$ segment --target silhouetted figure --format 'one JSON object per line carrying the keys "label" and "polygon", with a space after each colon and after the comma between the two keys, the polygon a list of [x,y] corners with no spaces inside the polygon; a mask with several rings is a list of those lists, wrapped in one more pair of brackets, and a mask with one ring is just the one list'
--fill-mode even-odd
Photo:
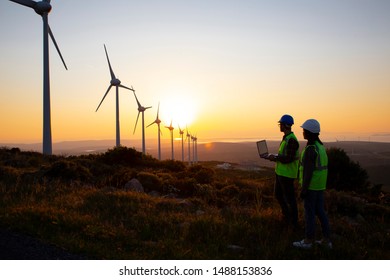
{"label": "silhouetted figure", "polygon": [[293,116],[287,115],[283,115],[279,121],[280,131],[284,133],[283,138],[280,144],[278,153],[276,156],[272,154],[265,158],[276,162],[275,171],[276,175],[275,182],[275,196],[280,205],[285,222],[290,225],[297,227],[298,223],[298,212],[294,185],[294,181],[298,175],[299,144],[297,139],[291,129],[294,122]]}
{"label": "silhouetted figure", "polygon": [[328,171],[328,159],[325,148],[319,137],[320,129],[320,125],[318,121],[313,119],[309,119],[302,124],[304,139],[308,140],[307,145],[301,154],[299,170],[299,181],[301,188],[300,197],[304,200],[305,218],[305,237],[302,241],[293,242],[293,246],[300,248],[309,249],[311,248],[315,239],[315,232],[316,216],[318,217],[321,224],[323,239],[315,243],[320,244],[332,249],[332,244],[330,240],[330,230],[328,218],[324,208],[324,193],[326,186]]}

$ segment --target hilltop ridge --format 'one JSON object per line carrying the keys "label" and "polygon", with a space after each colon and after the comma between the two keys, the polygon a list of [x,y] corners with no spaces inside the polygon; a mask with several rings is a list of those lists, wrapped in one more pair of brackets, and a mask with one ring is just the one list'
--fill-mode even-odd
{"label": "hilltop ridge", "polygon": [[[369,173],[370,181],[374,184],[383,184],[384,190],[390,190],[390,177],[386,176],[390,171],[390,143],[384,142],[352,141],[339,141],[335,142],[325,142],[324,144],[327,148],[334,147],[343,149],[353,161],[357,162]],[[216,161],[234,163],[250,167],[274,167],[273,163],[259,158],[256,147],[255,140],[251,141],[241,141],[230,142],[220,141],[203,142],[198,144],[198,159],[201,161]],[[94,153],[103,153],[114,146],[114,140],[84,140],[82,141],[66,141],[54,143],[53,148],[54,153],[60,155],[78,155]],[[41,151],[41,143],[23,144],[0,144],[0,147],[16,147],[26,151]],[[170,149],[170,142],[167,140],[162,140],[162,159],[170,159],[171,154]],[[157,149],[155,140],[149,140],[146,153],[157,158]],[[141,150],[141,142],[137,140],[123,140],[123,145],[129,147]],[[181,141],[177,140],[174,147],[176,160],[181,160]],[[276,153],[280,141],[267,141],[271,153]],[[186,142],[184,146],[185,161],[188,161],[188,147]],[[300,144],[301,151],[306,143],[301,141]]]}

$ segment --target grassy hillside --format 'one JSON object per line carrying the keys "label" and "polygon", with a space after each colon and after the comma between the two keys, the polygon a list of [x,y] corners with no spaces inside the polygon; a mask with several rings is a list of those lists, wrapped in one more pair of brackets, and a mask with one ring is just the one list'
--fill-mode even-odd
{"label": "grassy hillside", "polygon": [[[110,150],[103,154],[73,157],[43,156],[37,153],[3,148],[0,152],[0,227],[29,234],[91,259],[389,259],[389,223],[390,209],[388,195],[381,192],[363,196],[332,190],[327,191],[327,207],[332,228],[334,245],[334,250],[317,247],[310,251],[299,250],[292,247],[292,242],[303,238],[303,204],[299,201],[299,210],[301,229],[295,230],[283,225],[279,208],[273,196],[273,169],[265,169],[258,171],[241,170],[237,168],[219,169],[216,162],[206,162],[189,167],[178,161],[158,161],[126,147]],[[144,192],[135,192],[125,188],[126,183],[135,177],[143,184]]]}

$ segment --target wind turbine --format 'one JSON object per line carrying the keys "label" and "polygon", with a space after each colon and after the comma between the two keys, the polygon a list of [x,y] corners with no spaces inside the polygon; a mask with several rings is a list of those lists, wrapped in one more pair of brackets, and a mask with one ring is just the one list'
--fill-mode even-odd
{"label": "wind turbine", "polygon": [[96,110],[96,112],[97,112],[107,95],[111,88],[111,87],[115,86],[116,88],[116,146],[119,147],[120,145],[120,134],[119,113],[119,87],[124,88],[130,90],[134,92],[135,91],[131,88],[121,85],[121,80],[117,79],[112,69],[108,55],[105,44],[104,47],[109,67],[111,78],[110,84],[106,92],[98,106]]}
{"label": "wind turbine", "polygon": [[198,162],[197,153],[197,137],[195,136],[191,136],[191,138],[193,142],[193,162],[196,163]]}
{"label": "wind turbine", "polygon": [[196,135],[195,137],[195,163],[198,163],[198,159],[197,146],[197,141],[198,139]]}
{"label": "wind turbine", "polygon": [[186,137],[188,140],[188,160],[190,166],[191,163],[191,148],[190,150],[191,137],[192,137],[188,130],[188,127],[187,129],[187,133]]}
{"label": "wind turbine", "polygon": [[157,124],[158,126],[158,159],[161,160],[161,143],[160,136],[162,133],[160,127],[161,120],[159,118],[159,110],[160,102],[158,105],[157,115],[155,121],[148,125],[147,127],[152,126],[150,125]]}
{"label": "wind turbine", "polygon": [[52,8],[50,4],[50,0],[42,1],[37,2],[29,0],[9,0],[11,1],[30,8],[34,9],[34,11],[42,17],[43,23],[43,154],[50,155],[52,154],[52,146],[51,123],[50,93],[50,83],[49,60],[49,50],[48,37],[50,37],[54,44],[67,71],[67,67],[62,56],[53,34],[48,23],[48,15]]}
{"label": "wind turbine", "polygon": [[138,105],[138,112],[137,119],[135,125],[133,134],[135,133],[138,121],[139,115],[141,112],[142,114],[142,152],[145,156],[146,151],[145,148],[145,133],[144,116],[144,112],[148,109],[153,107],[149,106],[151,107],[143,107],[140,103],[135,93],[135,90],[132,88],[134,95],[136,99],[136,101]]}
{"label": "wind turbine", "polygon": [[181,136],[182,152],[182,162],[184,162],[184,130],[181,130],[180,125],[179,128],[179,132]]}
{"label": "wind turbine", "polygon": [[171,138],[171,146],[172,156],[172,160],[174,160],[174,152],[173,137],[173,133],[174,127],[172,127],[172,120],[169,127],[167,125],[166,128],[168,128],[170,130]]}

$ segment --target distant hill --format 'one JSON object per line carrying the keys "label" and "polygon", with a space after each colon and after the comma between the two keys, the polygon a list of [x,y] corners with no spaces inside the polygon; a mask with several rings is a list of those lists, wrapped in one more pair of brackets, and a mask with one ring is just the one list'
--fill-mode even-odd
{"label": "distant hill", "polygon": [[[382,142],[346,141],[324,143],[327,148],[334,147],[343,149],[353,161],[358,162],[368,173],[373,184],[383,184],[385,189],[390,189],[390,172],[390,143]],[[217,161],[233,163],[237,163],[245,166],[260,167],[274,167],[273,163],[259,158],[255,142],[227,142],[221,141],[219,142],[203,142],[198,144],[198,157],[199,161]],[[106,151],[114,146],[115,140],[87,140],[85,141],[70,141],[58,142],[53,144],[53,150],[55,154],[64,155],[77,155],[93,153],[101,153]],[[27,144],[0,144],[0,147],[18,147],[22,150],[41,152],[41,143]],[[151,139],[147,141],[147,153],[157,158],[157,140]],[[170,145],[170,141],[164,139],[162,142],[162,159],[170,159],[171,155]],[[123,140],[121,145],[134,148],[141,151],[141,140]],[[174,145],[175,159],[181,161],[182,148],[180,140],[176,140]],[[276,153],[280,142],[278,141],[268,141],[268,146],[271,153]],[[184,142],[184,159],[188,162],[188,144]],[[300,151],[307,143],[301,141],[300,146]],[[192,145],[191,147],[191,158],[192,156]]]}

